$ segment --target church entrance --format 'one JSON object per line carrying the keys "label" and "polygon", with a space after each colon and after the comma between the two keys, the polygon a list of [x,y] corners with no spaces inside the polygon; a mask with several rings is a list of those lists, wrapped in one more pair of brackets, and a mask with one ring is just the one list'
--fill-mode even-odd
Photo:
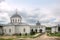
{"label": "church entrance", "polygon": [[58,31],[60,32],[60,27],[58,27]]}
{"label": "church entrance", "polygon": [[36,34],[37,33],[37,29],[35,29]]}
{"label": "church entrance", "polygon": [[39,32],[42,33],[42,29],[40,29]]}

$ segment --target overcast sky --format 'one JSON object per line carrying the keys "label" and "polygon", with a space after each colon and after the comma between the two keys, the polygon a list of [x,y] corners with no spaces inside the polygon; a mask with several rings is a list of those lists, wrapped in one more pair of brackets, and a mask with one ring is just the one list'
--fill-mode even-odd
{"label": "overcast sky", "polygon": [[10,20],[9,18],[15,13],[15,10],[17,7],[18,11],[18,15],[19,13],[21,17],[22,15],[22,22],[30,24],[34,24],[39,20],[42,25],[51,26],[52,26],[56,25],[60,23],[60,17],[59,19],[60,15],[60,0],[0,0],[0,24],[5,24],[11,21]]}

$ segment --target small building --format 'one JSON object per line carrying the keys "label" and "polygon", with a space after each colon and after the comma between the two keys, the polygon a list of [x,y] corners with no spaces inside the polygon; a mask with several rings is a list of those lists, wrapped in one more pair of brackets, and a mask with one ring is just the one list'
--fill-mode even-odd
{"label": "small building", "polygon": [[60,32],[60,25],[55,26],[51,27],[51,31],[52,33],[59,32]]}

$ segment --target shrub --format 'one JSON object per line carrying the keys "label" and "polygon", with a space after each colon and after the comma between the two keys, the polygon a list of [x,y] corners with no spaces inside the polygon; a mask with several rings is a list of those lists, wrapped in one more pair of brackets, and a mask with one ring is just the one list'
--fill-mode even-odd
{"label": "shrub", "polygon": [[5,40],[2,38],[0,38],[0,40]]}
{"label": "shrub", "polygon": [[35,31],[31,31],[30,34],[30,35],[34,35],[35,33]]}
{"label": "shrub", "polygon": [[19,35],[21,36],[23,34],[20,33]]}
{"label": "shrub", "polygon": [[14,40],[12,39],[5,39],[8,40]]}
{"label": "shrub", "polygon": [[27,35],[27,33],[24,34]]}
{"label": "shrub", "polygon": [[0,38],[0,40],[14,40],[12,39],[6,39]]}

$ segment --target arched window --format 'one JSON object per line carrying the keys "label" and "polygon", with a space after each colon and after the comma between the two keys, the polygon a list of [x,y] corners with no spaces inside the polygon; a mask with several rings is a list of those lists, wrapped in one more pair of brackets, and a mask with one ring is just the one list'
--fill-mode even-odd
{"label": "arched window", "polygon": [[31,29],[31,32],[33,32],[33,29]]}
{"label": "arched window", "polygon": [[40,29],[39,32],[42,33],[42,29]]}
{"label": "arched window", "polygon": [[19,18],[18,21],[19,23]]}
{"label": "arched window", "polygon": [[37,29],[35,29],[36,34],[37,33]]}
{"label": "arched window", "polygon": [[13,21],[14,23],[14,18]]}
{"label": "arched window", "polygon": [[26,31],[24,27],[23,31],[25,32]]}
{"label": "arched window", "polygon": [[9,32],[11,32],[11,29],[9,29]]}
{"label": "arched window", "polygon": [[4,29],[4,32],[6,32],[6,29]]}
{"label": "arched window", "polygon": [[15,23],[17,23],[17,19],[15,19]]}

